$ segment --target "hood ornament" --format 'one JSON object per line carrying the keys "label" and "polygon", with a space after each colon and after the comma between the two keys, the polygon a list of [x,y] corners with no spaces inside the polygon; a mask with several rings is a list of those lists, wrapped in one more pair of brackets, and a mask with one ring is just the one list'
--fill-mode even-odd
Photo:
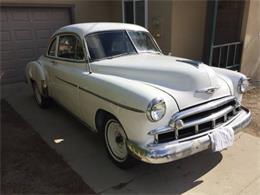
{"label": "hood ornament", "polygon": [[220,88],[218,87],[210,87],[206,88],[194,91],[197,93],[201,93],[212,94],[218,89]]}

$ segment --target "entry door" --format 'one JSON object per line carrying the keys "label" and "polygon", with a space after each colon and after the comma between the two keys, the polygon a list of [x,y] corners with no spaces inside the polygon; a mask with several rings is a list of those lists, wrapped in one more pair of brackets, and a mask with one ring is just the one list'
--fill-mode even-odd
{"label": "entry door", "polygon": [[147,6],[148,2],[147,0],[122,0],[123,18],[123,22],[126,23],[130,23],[139,25],[147,28],[148,24],[148,4]]}
{"label": "entry door", "polygon": [[204,58],[209,59],[205,61],[213,66],[215,66],[223,68],[227,68],[235,70],[239,70],[242,52],[242,44],[241,35],[242,21],[244,13],[244,9],[245,1],[243,0],[238,1],[228,0],[216,0],[208,2],[208,19],[210,19],[207,23],[207,30],[208,38],[205,42],[207,45],[207,49]]}

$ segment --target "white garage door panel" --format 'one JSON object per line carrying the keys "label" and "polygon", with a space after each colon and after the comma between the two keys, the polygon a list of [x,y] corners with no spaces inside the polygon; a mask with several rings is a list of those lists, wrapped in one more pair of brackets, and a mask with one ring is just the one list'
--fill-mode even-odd
{"label": "white garage door panel", "polygon": [[69,8],[38,8],[34,7],[30,8],[24,7],[1,7],[0,23],[1,27],[0,34],[0,38],[1,44],[0,48],[1,62],[0,66],[1,70],[1,83],[10,83],[25,80],[25,67],[28,62],[36,59],[41,55],[45,53],[50,38],[53,33],[59,28],[63,26],[71,23],[71,19],[70,12]]}

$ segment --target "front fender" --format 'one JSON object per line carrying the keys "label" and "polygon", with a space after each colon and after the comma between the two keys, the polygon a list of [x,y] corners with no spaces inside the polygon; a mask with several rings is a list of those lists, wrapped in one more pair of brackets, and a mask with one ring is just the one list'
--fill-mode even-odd
{"label": "front fender", "polygon": [[148,105],[152,99],[159,97],[165,99],[165,101],[173,101],[171,97],[167,94],[158,89],[155,88],[142,82],[124,78],[116,76],[93,73],[88,75],[85,79],[84,76],[80,82],[82,87],[88,91],[94,93],[99,96],[101,96],[111,102],[142,112],[146,112]]}
{"label": "front fender", "polygon": [[[80,91],[80,101],[82,102],[89,101],[81,105],[81,111],[84,119],[89,120],[90,125],[95,128],[95,124],[93,123],[95,120],[96,111],[100,109],[104,110],[114,115],[120,122],[124,128],[129,139],[141,144],[149,143],[153,140],[153,136],[148,135],[148,132],[156,128],[168,125],[172,115],[178,111],[178,107],[172,97],[162,91],[142,82],[115,76],[94,73],[83,76],[79,86],[85,89]],[[163,98],[166,103],[166,114],[159,122],[153,122],[149,121],[146,115],[148,104],[156,97]]]}
{"label": "front fender", "polygon": [[212,67],[215,72],[222,78],[226,81],[229,86],[231,90],[232,95],[234,95],[239,101],[240,103],[242,100],[242,94],[238,92],[238,86],[239,80],[243,77],[247,77],[244,74],[234,71],[226,69],[220,68]]}

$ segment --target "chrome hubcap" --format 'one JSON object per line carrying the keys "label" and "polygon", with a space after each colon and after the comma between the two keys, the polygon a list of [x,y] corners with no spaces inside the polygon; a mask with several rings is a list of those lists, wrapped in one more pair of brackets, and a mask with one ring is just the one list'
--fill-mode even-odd
{"label": "chrome hubcap", "polygon": [[108,147],[110,153],[114,159],[120,162],[121,162],[125,160],[127,156],[126,137],[125,133],[123,129],[120,124],[116,121],[112,119],[113,120],[108,121],[107,125],[106,126],[106,134],[105,132],[106,139],[106,143]]}

